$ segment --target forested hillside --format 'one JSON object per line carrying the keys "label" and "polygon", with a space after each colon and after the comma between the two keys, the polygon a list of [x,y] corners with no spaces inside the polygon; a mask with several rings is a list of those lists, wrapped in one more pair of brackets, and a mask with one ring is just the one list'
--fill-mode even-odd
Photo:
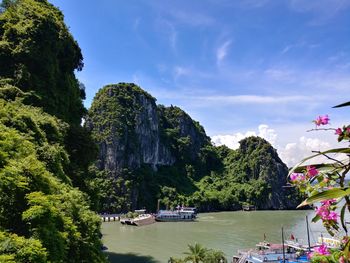
{"label": "forested hillside", "polygon": [[91,203],[87,194],[82,192],[94,188],[88,186],[88,167],[95,157],[96,149],[85,130],[80,126],[81,118],[85,111],[82,102],[84,91],[74,75],[74,71],[82,68],[82,55],[78,45],[69,32],[63,21],[63,16],[61,12],[45,0],[3,1],[0,17],[0,262],[105,262],[105,258],[101,251],[100,230],[100,218],[89,209]]}
{"label": "forested hillside", "polygon": [[280,159],[276,152],[268,142],[260,138],[248,138],[242,141],[240,149],[234,151],[224,147],[216,147],[212,145],[202,126],[182,110],[174,106],[166,107],[162,105],[156,105],[156,99],[134,84],[130,83],[121,83],[106,86],[98,92],[93,102],[86,121],[86,127],[92,132],[92,136],[99,147],[99,155],[96,167],[100,172],[103,183],[99,186],[103,193],[99,202],[99,210],[118,212],[144,207],[154,211],[159,199],[163,207],[174,207],[180,204],[198,206],[202,211],[231,210],[241,209],[243,204],[253,204],[259,209],[291,209],[296,207],[298,199],[293,190],[282,188],[287,182],[287,167]]}

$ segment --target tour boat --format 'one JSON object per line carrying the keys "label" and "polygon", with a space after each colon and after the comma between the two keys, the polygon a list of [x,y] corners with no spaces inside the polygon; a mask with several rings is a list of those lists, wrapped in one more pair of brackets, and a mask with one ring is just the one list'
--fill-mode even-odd
{"label": "tour boat", "polygon": [[297,245],[296,243],[276,244],[271,244],[267,242],[262,242],[257,244],[257,248],[248,250],[239,250],[238,255],[233,256],[232,263],[255,263],[268,262],[266,263],[275,262],[273,263],[280,262],[286,262],[293,263],[297,262],[304,263],[310,262],[307,256],[307,248],[302,246]]}
{"label": "tour boat", "polygon": [[160,210],[156,216],[155,220],[158,221],[165,222],[169,222],[188,221],[194,221],[196,217],[196,215],[195,211],[191,210],[187,210],[182,209],[173,211],[167,210]]}
{"label": "tour boat", "polygon": [[308,246],[301,245],[291,234],[291,240],[285,242],[284,235],[284,231],[282,226],[282,244],[272,244],[266,241],[266,236],[264,233],[264,241],[257,244],[255,249],[252,249],[244,251],[238,251],[238,255],[233,256],[232,263],[257,263],[266,262],[271,263],[281,262],[298,263],[296,262],[305,263],[310,262],[307,255],[311,250],[309,234],[308,220],[306,216],[307,229],[308,241]]}

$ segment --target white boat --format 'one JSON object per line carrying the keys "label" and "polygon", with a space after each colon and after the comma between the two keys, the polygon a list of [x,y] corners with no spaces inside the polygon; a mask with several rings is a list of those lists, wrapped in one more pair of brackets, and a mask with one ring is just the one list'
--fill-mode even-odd
{"label": "white boat", "polygon": [[194,221],[196,217],[196,215],[195,211],[191,210],[183,210],[182,209],[173,211],[167,210],[160,210],[156,216],[155,220],[158,221],[165,222],[169,222],[188,221]]}
{"label": "white boat", "polygon": [[135,218],[131,220],[132,225],[140,226],[147,225],[155,223],[155,217],[153,215],[149,214],[141,214]]}
{"label": "white boat", "polygon": [[299,246],[298,247],[296,243],[284,244],[286,250],[287,251],[283,252],[283,244],[271,244],[265,241],[257,244],[257,249],[243,250],[238,251],[238,255],[232,257],[232,263],[259,263],[263,262],[272,263],[272,262],[276,263],[283,262],[283,258],[286,262],[293,263],[297,262],[304,263],[310,262],[306,255],[305,247]]}

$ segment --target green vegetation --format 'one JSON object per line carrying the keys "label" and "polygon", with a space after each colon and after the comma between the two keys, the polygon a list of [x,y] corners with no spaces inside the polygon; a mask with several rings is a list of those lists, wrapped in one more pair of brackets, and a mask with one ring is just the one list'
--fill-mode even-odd
{"label": "green vegetation", "polygon": [[[86,196],[71,185],[71,181],[65,172],[69,158],[64,146],[64,137],[68,128],[67,124],[35,107],[25,105],[19,101],[10,102],[0,99],[0,221],[1,253],[10,263],[13,258],[14,262],[45,262],[45,258],[51,262],[79,262],[93,258],[98,262],[103,262],[104,258],[100,252],[101,243],[99,237],[100,218],[90,211]],[[16,249],[22,246],[26,249]]]}
{"label": "green vegetation", "polygon": [[[105,257],[101,251],[100,230],[100,218],[90,210],[90,205],[97,206],[97,172],[88,168],[95,158],[97,151],[88,134],[80,125],[81,119],[85,111],[81,100],[85,97],[83,85],[76,80],[73,70],[82,68],[82,56],[79,47],[64,24],[62,13],[45,0],[10,0],[2,2],[0,17],[0,262],[105,262]],[[80,189],[90,194],[90,198]]]}
{"label": "green vegetation", "polygon": [[195,245],[188,244],[188,251],[187,251],[183,253],[187,256],[183,259],[175,258],[171,257],[168,262],[171,263],[226,263],[227,261],[223,252],[219,250],[209,249],[206,248],[201,245],[196,243]]}
{"label": "green vegetation", "polygon": [[[93,138],[100,147],[99,159],[94,169],[101,171],[103,179],[99,183],[101,191],[98,202],[101,206],[97,210],[113,212],[125,212],[142,207],[155,211],[158,203],[163,207],[174,208],[179,204],[195,206],[203,211],[226,210],[234,210],[241,209],[242,205],[247,204],[255,205],[259,209],[276,209],[295,208],[298,201],[293,201],[295,194],[294,190],[285,190],[281,187],[286,184],[288,169],[279,158],[276,152],[268,142],[260,138],[254,137],[248,138],[241,141],[241,147],[237,150],[232,150],[224,146],[216,147],[212,145],[202,126],[181,109],[174,106],[166,107],[162,105],[156,105],[153,97],[134,84],[122,83],[105,86],[97,94],[89,111],[86,126],[91,130]],[[162,153],[156,158],[157,151]],[[163,160],[158,164],[159,159]]]}
{"label": "green vegetation", "polygon": [[34,91],[39,98],[40,105],[35,104],[44,108],[46,112],[57,116],[65,121],[79,125],[82,117],[85,111],[82,102],[85,96],[85,92],[79,88],[79,84],[74,75],[74,70],[81,70],[83,66],[83,59],[80,48],[69,32],[63,21],[63,14],[56,8],[45,0],[18,0],[16,1],[6,1],[2,4],[7,8],[0,16],[0,75],[2,79],[7,79],[8,82],[24,91]]}

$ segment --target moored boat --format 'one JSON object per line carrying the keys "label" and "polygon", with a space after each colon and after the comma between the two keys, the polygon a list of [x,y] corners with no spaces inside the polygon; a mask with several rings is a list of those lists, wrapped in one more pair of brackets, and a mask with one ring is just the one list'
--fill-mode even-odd
{"label": "moored boat", "polygon": [[155,220],[157,221],[164,222],[170,222],[189,221],[194,221],[196,217],[196,215],[195,211],[191,210],[183,210],[182,209],[173,211],[167,210],[160,210],[156,216]]}
{"label": "moored boat", "polygon": [[[145,209],[140,209],[142,210],[135,210],[134,214],[136,213],[138,215],[135,217],[131,217],[121,218],[120,221],[121,224],[131,225],[138,226],[148,225],[154,223],[155,223],[155,217],[151,214],[147,214]],[[131,215],[134,216],[136,216],[135,215]]]}
{"label": "moored boat", "polygon": [[297,263],[295,262],[305,263],[310,262],[306,255],[307,248],[301,246],[297,246],[297,243],[284,244],[286,251],[283,251],[283,244],[271,244],[267,242],[262,242],[257,245],[257,249],[243,250],[238,251],[238,255],[233,256],[232,263],[259,263],[263,262],[272,263],[282,262]]}
{"label": "moored boat", "polygon": [[132,221],[132,225],[140,226],[147,225],[155,223],[155,217],[153,215],[149,214],[140,214],[140,215],[133,219]]}

